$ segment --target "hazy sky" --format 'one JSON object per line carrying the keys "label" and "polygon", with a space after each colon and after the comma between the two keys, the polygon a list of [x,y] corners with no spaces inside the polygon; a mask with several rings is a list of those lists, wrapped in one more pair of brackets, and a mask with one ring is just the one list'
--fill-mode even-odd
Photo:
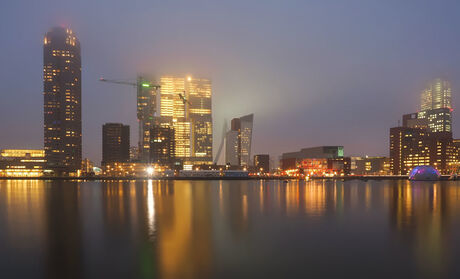
{"label": "hazy sky", "polygon": [[[427,81],[438,76],[446,77],[452,81],[454,108],[460,107],[460,99],[457,93],[460,88],[460,1],[425,0],[341,0],[293,1],[287,0],[177,1],[129,0],[29,1],[0,1],[0,148],[43,148],[42,46],[44,33],[54,25],[70,26],[76,33],[82,46],[83,155],[99,162],[101,157],[101,125],[107,122],[121,122],[131,125],[132,145],[137,144],[136,100],[133,88],[101,83],[98,77],[134,79],[139,72],[151,74],[189,74],[193,76],[211,78],[213,86],[214,154],[221,137],[223,120],[254,112],[255,116],[253,153],[269,153],[274,156],[305,147],[321,145],[344,145],[346,155],[388,155],[389,128],[396,125],[402,114],[417,111],[419,104],[419,95]],[[454,136],[460,136],[460,120],[454,111]]]}

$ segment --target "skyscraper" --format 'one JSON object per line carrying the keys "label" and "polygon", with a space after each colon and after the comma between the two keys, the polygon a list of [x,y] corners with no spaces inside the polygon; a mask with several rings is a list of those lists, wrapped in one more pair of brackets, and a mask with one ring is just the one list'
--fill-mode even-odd
{"label": "skyscraper", "polygon": [[211,82],[206,79],[201,79],[189,77],[187,78],[188,92],[187,96],[189,103],[189,110],[188,114],[191,125],[191,155],[195,164],[212,164],[212,158],[213,133],[212,122],[212,109]]}
{"label": "skyscraper", "polygon": [[128,162],[130,159],[130,128],[128,125],[124,125],[120,123],[107,123],[103,125],[102,142],[103,149],[102,160],[102,166],[109,163],[120,162]]}
{"label": "skyscraper", "polygon": [[423,118],[428,123],[428,127],[430,131],[435,133],[440,132],[452,132],[452,116],[450,108],[438,108],[436,109],[431,109],[419,112],[418,115],[418,119],[422,120]]}
{"label": "skyscraper", "polygon": [[443,174],[448,174],[457,169],[458,165],[458,149],[454,143],[450,133],[441,133],[437,132],[433,133],[422,128],[396,127],[390,129],[390,168],[393,175],[407,175],[410,170],[415,167],[421,165],[430,165],[436,168]]}
{"label": "skyscraper", "polygon": [[237,130],[231,130],[226,133],[225,140],[226,144],[225,145],[225,164],[229,164],[233,166],[239,166],[240,164],[240,148],[239,131]]}
{"label": "skyscraper", "polygon": [[241,146],[241,165],[244,166],[250,166],[251,164],[251,154],[252,140],[252,136],[253,124],[254,114],[250,114],[240,118],[241,130],[240,134]]}
{"label": "skyscraper", "polygon": [[58,174],[66,174],[75,172],[81,168],[82,156],[82,134],[81,111],[81,66],[80,45],[79,41],[72,30],[60,27],[54,27],[44,36],[44,66],[43,70],[44,90],[44,141],[45,157],[47,161],[47,168],[54,170]]}
{"label": "skyscraper", "polygon": [[142,162],[148,162],[150,155],[150,134],[151,130],[155,124],[155,118],[158,114],[159,102],[157,88],[154,82],[142,76],[138,76],[137,81],[137,116],[139,123],[139,157],[138,159]]}
{"label": "skyscraper", "polygon": [[212,97],[211,82],[206,79],[200,79],[188,77],[163,76],[160,81],[161,87],[160,113],[159,122],[162,126],[169,125],[175,130],[175,153],[176,157],[183,160],[184,164],[212,164],[212,110],[211,103]]}
{"label": "skyscraper", "polygon": [[425,119],[431,132],[452,132],[451,115],[452,111],[451,98],[452,89],[449,81],[439,78],[438,78],[429,83],[428,86],[422,91],[421,98],[421,110],[418,114],[417,119]]}
{"label": "skyscraper", "polygon": [[451,95],[452,91],[450,82],[441,78],[437,78],[428,84],[426,88],[422,91],[421,98],[421,111],[432,109],[447,108],[452,109],[451,102]]}
{"label": "skyscraper", "polygon": [[231,129],[226,135],[226,149],[225,158],[226,164],[227,162],[234,166],[236,161],[237,165],[246,167],[251,165],[250,159],[251,155],[252,139],[253,121],[254,115],[250,114],[239,118],[232,119],[231,124]]}

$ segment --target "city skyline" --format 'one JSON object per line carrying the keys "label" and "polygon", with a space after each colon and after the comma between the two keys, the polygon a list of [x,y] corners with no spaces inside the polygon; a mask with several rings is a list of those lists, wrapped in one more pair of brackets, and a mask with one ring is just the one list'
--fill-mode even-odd
{"label": "city skyline", "polygon": [[[279,78],[274,78],[280,71],[261,70],[267,54],[278,54],[267,65],[284,57],[288,63],[292,56],[280,56],[278,50],[294,46],[291,33],[286,35],[289,39],[285,46],[268,47],[260,56],[256,55],[249,65],[245,64],[249,53],[247,48],[237,56],[238,52],[232,51],[240,45],[245,48],[246,44],[229,44],[230,58],[241,57],[243,65],[230,67],[233,63],[228,59],[223,59],[224,49],[219,48],[217,53],[210,52],[208,33],[215,29],[206,29],[201,38],[204,42],[192,41],[187,49],[174,47],[169,51],[165,49],[169,37],[158,28],[153,31],[162,35],[156,44],[138,37],[126,37],[136,43],[136,56],[133,51],[121,52],[122,42],[113,35],[115,29],[106,29],[108,37],[101,40],[95,35],[108,25],[87,27],[94,20],[84,23],[79,17],[82,12],[75,3],[76,8],[65,25],[73,29],[82,42],[83,106],[83,157],[88,157],[96,162],[100,161],[101,138],[100,127],[105,122],[122,122],[136,128],[133,97],[134,92],[129,88],[117,88],[99,84],[97,80],[100,76],[135,79],[138,72],[150,71],[159,76],[165,74],[190,74],[194,76],[209,77],[213,82],[214,116],[214,131],[220,131],[223,119],[253,112],[258,115],[254,137],[254,154],[269,153],[274,157],[289,150],[291,146],[298,148],[328,144],[345,145],[348,154],[388,155],[387,129],[395,125],[403,112],[417,111],[419,104],[419,95],[428,81],[439,76],[446,76],[452,82],[453,108],[458,107],[459,99],[455,97],[459,74],[458,65],[458,55],[447,44],[439,45],[429,43],[423,46],[424,57],[418,65],[413,59],[418,58],[417,53],[411,56],[408,52],[416,41],[421,39],[421,32],[411,35],[406,42],[407,28],[395,33],[398,51],[382,51],[383,56],[390,58],[391,64],[368,56],[380,48],[370,45],[356,50],[365,50],[362,55],[352,52],[359,63],[367,62],[356,68],[356,75],[347,75],[344,66],[353,66],[348,62],[302,64],[287,70],[289,64],[281,64],[282,73]],[[1,92],[18,92],[4,101],[1,106],[2,128],[10,131],[0,142],[2,148],[41,148],[40,109],[36,102],[40,97],[40,85],[35,81],[42,78],[37,66],[43,34],[58,22],[64,8],[59,5],[44,14],[50,15],[45,19],[32,18],[38,23],[34,26],[18,24],[19,37],[1,29],[2,38],[7,38],[8,56],[1,56],[6,65],[12,58],[28,66],[20,72],[15,66],[3,72]],[[325,56],[315,48],[330,42],[317,33],[322,29],[335,31],[336,24],[327,25],[305,30],[313,34],[312,42],[302,41],[299,46],[305,48],[294,53],[313,59],[307,53],[314,46],[314,55]],[[451,35],[456,24],[453,17],[446,16],[428,30],[428,37],[442,36],[455,45]],[[377,12],[371,3],[364,6],[383,23],[382,29],[395,31],[394,26],[384,20],[382,14],[396,5],[402,10],[392,15],[401,20],[411,5],[395,3],[382,6],[382,12]],[[387,70],[399,64],[394,59],[407,53],[407,59],[398,60],[412,66],[410,71],[403,65],[405,76],[401,77],[395,74],[376,70],[370,65],[374,64]],[[433,13],[449,12],[446,7],[456,5],[447,1],[442,9],[427,4],[419,7],[419,11],[429,11]],[[420,15],[410,15],[406,23],[424,30],[424,26]],[[370,31],[377,26],[359,29],[364,37],[357,37],[356,43],[372,38]],[[270,3],[262,9],[262,14],[270,14],[278,5]],[[27,37],[27,46],[21,46],[16,49],[10,47],[23,37]],[[282,16],[295,13],[291,3],[284,6]],[[334,14],[334,8],[312,4],[312,10],[327,10]],[[357,76],[365,70],[374,69],[374,73],[358,81]],[[262,46],[263,39],[246,39],[255,46]],[[308,26],[305,21],[299,20],[299,27],[294,29],[301,32]],[[225,14],[221,8],[205,5],[205,10],[215,9],[217,14]],[[220,133],[215,133],[213,150],[220,141]],[[95,108],[108,100],[108,107],[102,111]],[[356,44],[342,45],[343,50],[350,51]],[[458,121],[453,121],[454,138],[459,126]],[[367,121],[355,116],[357,111],[366,115]],[[236,10],[231,8],[227,16],[241,14]],[[204,24],[193,20],[190,27],[198,27]],[[15,10],[21,8],[21,4],[11,4],[10,9]],[[16,112],[19,101],[24,108],[24,112]],[[323,109],[327,108],[327,115],[317,118]],[[264,18],[255,18],[256,23],[266,23]],[[271,25],[282,30],[290,25]],[[216,70],[215,64],[224,65],[224,70]],[[128,25],[121,33],[125,35],[132,26]],[[19,119],[21,115],[26,115],[30,121]],[[181,32],[182,28],[174,25],[172,29]],[[310,80],[309,76],[320,77],[318,81]],[[345,25],[355,25],[355,21],[347,21]],[[307,74],[307,78],[303,80],[298,76]],[[250,18],[243,15],[243,23]],[[165,54],[165,59],[154,60]],[[354,14],[363,17],[362,11]],[[133,144],[138,141],[134,138],[130,138]],[[141,16],[142,20],[149,22],[145,16]],[[348,122],[356,125],[345,127]],[[337,50],[329,49],[338,56]],[[30,85],[22,81],[31,80]],[[199,34],[192,28],[192,34]],[[249,70],[239,72],[243,67]],[[6,15],[4,20],[12,20]],[[342,19],[349,16],[336,16]],[[351,7],[358,4],[353,1]],[[219,27],[226,21],[220,21]],[[336,40],[343,40],[339,35]],[[424,67],[430,70],[419,70]]]}

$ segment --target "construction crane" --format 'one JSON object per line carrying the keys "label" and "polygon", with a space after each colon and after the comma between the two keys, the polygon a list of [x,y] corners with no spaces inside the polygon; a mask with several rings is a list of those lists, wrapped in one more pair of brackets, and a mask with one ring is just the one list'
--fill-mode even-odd
{"label": "construction crane", "polygon": [[185,91],[183,91],[183,94],[179,93],[178,93],[180,98],[184,104],[184,105],[188,104],[191,105],[190,101],[189,100],[185,98]]}
{"label": "construction crane", "polygon": [[106,79],[101,77],[99,80],[102,82],[132,86],[136,88],[137,98],[137,116],[139,124],[139,160],[148,162],[149,158],[149,134],[153,124],[154,124],[154,118],[156,111],[156,104],[158,103],[157,96],[157,90],[160,89],[160,85],[155,84],[139,76],[135,82],[131,81]]}
{"label": "construction crane", "polygon": [[135,87],[139,89],[140,88],[151,88],[156,90],[160,88],[160,85],[156,85],[142,80],[142,78],[137,78],[139,79],[135,82],[128,81],[124,80],[112,80],[101,77],[99,80],[102,82],[114,83],[117,84],[130,85]]}
{"label": "construction crane", "polygon": [[[145,88],[160,89],[161,85],[155,85],[147,82],[143,82],[138,80],[137,82],[133,82],[122,80],[109,80],[101,77],[100,80],[101,82],[105,82],[118,84],[129,85],[133,86],[137,88],[142,87],[140,88]],[[191,105],[191,104],[189,100],[185,98],[185,91],[181,92],[183,93],[177,93],[184,104],[184,105],[187,104]]]}

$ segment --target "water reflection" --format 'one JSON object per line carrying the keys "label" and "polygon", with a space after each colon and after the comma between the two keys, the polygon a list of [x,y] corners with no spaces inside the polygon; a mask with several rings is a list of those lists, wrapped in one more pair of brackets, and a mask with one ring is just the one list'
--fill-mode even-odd
{"label": "water reflection", "polygon": [[[403,275],[434,277],[458,275],[458,260],[454,255],[460,243],[454,236],[459,233],[460,187],[456,182],[412,183],[405,181],[348,181],[293,181],[286,184],[277,181],[166,181],[147,180],[142,182],[130,181],[82,182],[0,181],[0,245],[0,269],[22,277],[59,278],[171,278],[252,277],[262,275],[275,278],[279,271],[308,275],[317,272],[325,277],[334,277],[334,272],[360,271],[356,274],[373,277],[372,269],[358,268],[357,263],[373,258],[394,267]],[[345,266],[335,271],[321,267],[332,255]],[[300,264],[306,257],[313,267],[306,271]],[[355,256],[341,256],[343,250],[354,250]],[[349,240],[359,237],[368,244],[361,245]]]}

